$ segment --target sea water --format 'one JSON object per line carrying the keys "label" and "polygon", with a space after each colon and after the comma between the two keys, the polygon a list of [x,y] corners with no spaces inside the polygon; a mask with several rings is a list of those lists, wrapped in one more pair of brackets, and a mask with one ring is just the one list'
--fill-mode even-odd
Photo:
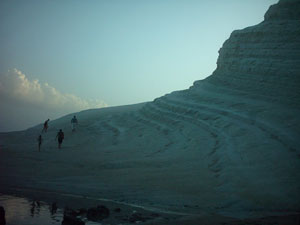
{"label": "sea water", "polygon": [[[6,224],[9,225],[61,225],[63,218],[63,209],[58,208],[57,210],[52,210],[52,207],[48,203],[40,201],[34,201],[26,198],[0,194],[0,206],[4,206],[5,212]],[[97,223],[89,221],[85,221],[85,225],[98,225],[101,223]]]}

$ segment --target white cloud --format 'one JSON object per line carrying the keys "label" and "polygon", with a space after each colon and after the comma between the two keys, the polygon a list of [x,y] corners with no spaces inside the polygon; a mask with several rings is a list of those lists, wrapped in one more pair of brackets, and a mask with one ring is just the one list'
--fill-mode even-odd
{"label": "white cloud", "polygon": [[80,111],[85,109],[106,107],[107,105],[103,101],[98,99],[90,100],[84,99],[72,94],[67,93],[63,93],[47,83],[42,84],[37,80],[30,80],[20,71],[16,69],[12,69],[5,74],[0,74],[0,131],[16,130],[28,128],[39,123],[44,119],[50,118],[53,119],[69,113]]}
{"label": "white cloud", "polygon": [[83,99],[75,95],[66,93],[62,93],[58,90],[47,83],[42,84],[37,80],[33,80],[31,81],[27,79],[26,75],[16,69],[7,71],[9,72],[3,76],[0,76],[0,93],[12,99],[20,101],[24,103],[31,104],[45,108],[54,108],[61,107],[67,111],[71,110],[75,111],[92,108],[98,108],[108,106],[101,100],[89,100]]}

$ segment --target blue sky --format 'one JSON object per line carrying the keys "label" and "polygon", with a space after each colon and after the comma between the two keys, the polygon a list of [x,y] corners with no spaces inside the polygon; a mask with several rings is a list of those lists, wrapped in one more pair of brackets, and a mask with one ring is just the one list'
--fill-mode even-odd
{"label": "blue sky", "polygon": [[[98,103],[94,105],[89,103],[85,106],[98,106],[100,101],[109,106],[122,105],[148,101],[172,91],[189,88],[195,80],[202,79],[210,75],[215,68],[219,49],[233,30],[240,29],[257,24],[263,20],[263,16],[270,5],[277,3],[277,0],[130,0],[90,0],[86,1],[78,0],[40,0],[32,1],[0,0],[0,78],[12,76],[12,72],[19,80],[21,75],[30,82],[38,82],[43,90],[45,84],[53,88],[63,96],[67,94],[89,102],[93,101]],[[15,102],[6,101],[7,107],[13,107]],[[68,112],[57,110],[56,116]],[[37,105],[35,110],[40,109]]]}

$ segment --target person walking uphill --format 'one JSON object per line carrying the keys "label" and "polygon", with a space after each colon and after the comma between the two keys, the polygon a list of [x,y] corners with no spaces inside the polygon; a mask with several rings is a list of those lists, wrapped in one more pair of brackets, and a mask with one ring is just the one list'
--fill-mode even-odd
{"label": "person walking uphill", "polygon": [[78,123],[76,116],[74,116],[71,120],[72,133],[73,132],[74,132]]}
{"label": "person walking uphill", "polygon": [[37,140],[38,142],[38,149],[40,153],[40,150],[42,142],[42,137],[40,134]]}
{"label": "person walking uphill", "polygon": [[58,141],[58,148],[61,149],[61,145],[63,141],[64,137],[64,133],[63,132],[61,128],[57,134],[56,138]]}
{"label": "person walking uphill", "polygon": [[42,132],[47,132],[48,127],[48,123],[50,119],[47,119],[44,123],[43,129]]}

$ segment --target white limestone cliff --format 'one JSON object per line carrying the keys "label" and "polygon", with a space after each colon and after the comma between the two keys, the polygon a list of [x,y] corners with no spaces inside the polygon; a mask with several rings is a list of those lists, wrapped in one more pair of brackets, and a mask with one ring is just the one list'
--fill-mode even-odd
{"label": "white limestone cliff", "polygon": [[[300,117],[300,0],[282,0],[277,4],[270,7],[263,22],[257,25],[233,32],[221,49],[215,72],[205,80],[197,81],[187,90],[175,92],[156,99],[152,102],[136,105],[84,111],[76,114],[80,125],[75,133],[70,132],[70,120],[73,115],[68,115],[50,123],[49,131],[45,134],[41,153],[37,152],[35,140],[41,129],[41,125],[34,127],[23,132],[1,134],[0,169],[0,188],[5,182],[6,188],[22,187],[108,198],[177,211],[184,205],[189,206],[184,209],[187,213],[214,212],[242,217],[264,215],[268,213],[295,212],[300,210]],[[60,127],[66,132],[62,150],[58,151],[53,139]]]}

